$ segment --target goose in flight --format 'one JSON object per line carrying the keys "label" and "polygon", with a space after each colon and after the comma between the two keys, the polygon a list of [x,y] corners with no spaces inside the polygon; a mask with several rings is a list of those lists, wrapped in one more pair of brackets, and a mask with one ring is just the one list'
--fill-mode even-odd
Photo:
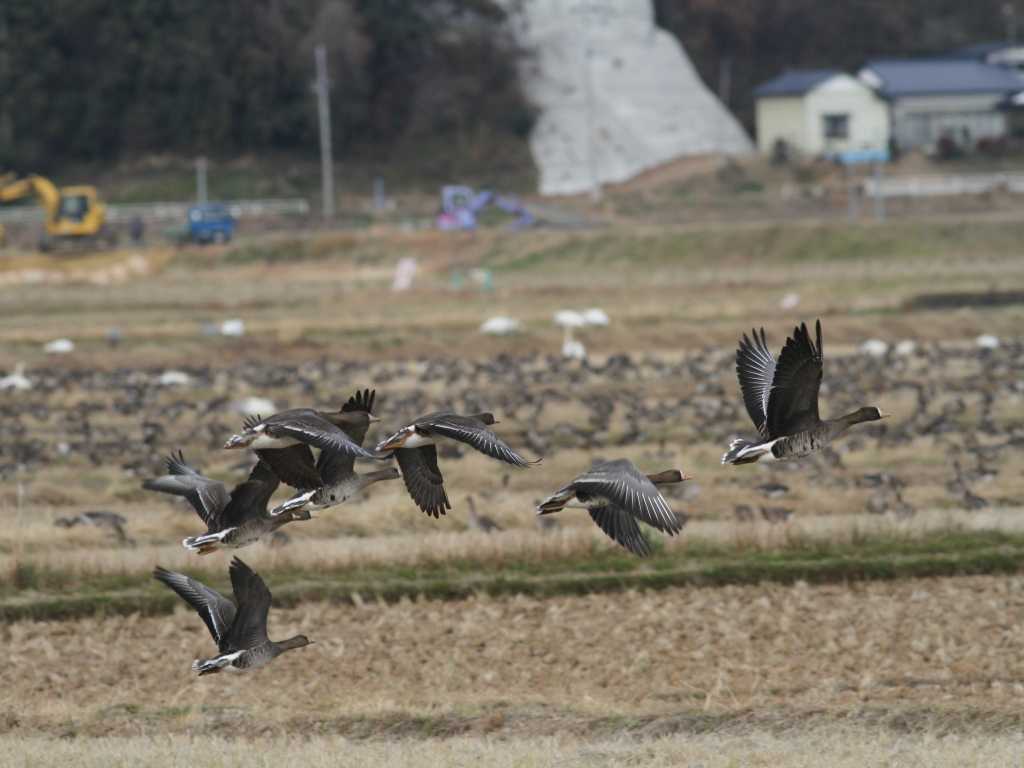
{"label": "goose in flight", "polygon": [[[312,490],[322,485],[314,464],[310,447],[342,456],[377,459],[381,457],[363,448],[349,435],[349,430],[361,429],[364,434],[369,423],[378,420],[370,411],[350,407],[354,397],[338,411],[328,412],[305,408],[285,410],[263,420],[258,414],[245,419],[242,433],[233,435],[225,444],[225,449],[252,448],[275,472],[281,481],[300,490]],[[368,391],[365,396],[371,398]]]}
{"label": "goose in flight", "polygon": [[229,571],[234,597],[234,602],[207,586],[183,574],[156,567],[152,576],[171,589],[193,608],[203,620],[218,646],[218,656],[194,660],[192,670],[200,676],[221,672],[225,668],[238,671],[264,666],[285,651],[313,644],[305,635],[298,635],[279,642],[271,641],[266,633],[271,594],[262,578],[236,556],[231,563]]}
{"label": "goose in flight", "polygon": [[184,538],[183,547],[202,555],[208,554],[222,548],[238,548],[246,546],[275,531],[286,523],[297,520],[307,520],[312,517],[308,510],[290,510],[285,514],[274,516],[267,512],[267,503],[279,484],[278,478],[262,460],[257,463],[246,481],[239,484],[229,493],[224,483],[204,476],[188,465],[180,451],[175,455],[170,455],[166,461],[168,474],[142,483],[145,489],[181,496],[187,499],[207,526],[207,534]]}
{"label": "goose in flight", "polygon": [[759,440],[734,439],[722,459],[722,464],[748,464],[763,458],[767,460],[795,458],[807,455],[828,445],[855,424],[882,419],[889,415],[874,407],[864,407],[836,419],[820,420],[817,400],[824,367],[821,324],[819,319],[816,324],[816,343],[812,341],[806,324],[802,323],[787,340],[777,362],[768,349],[764,329],[752,331],[753,338],[743,335],[736,354],[736,366],[745,406],[759,433]]}
{"label": "goose in flight", "polygon": [[529,461],[514,451],[489,428],[497,422],[491,412],[467,416],[445,411],[421,416],[378,444],[375,449],[379,452],[393,451],[409,494],[422,511],[437,518],[451,508],[444,486],[444,481],[437,462],[436,444],[440,440],[452,440],[464,443],[491,457],[518,467],[528,467],[540,461]]}
{"label": "goose in flight", "polygon": [[[354,454],[322,449],[315,463],[308,445],[300,444],[290,448],[261,450],[256,453],[267,462],[282,481],[305,492],[297,495],[272,510],[271,514],[275,516],[289,510],[307,506],[312,509],[324,509],[343,503],[373,483],[399,477],[399,471],[393,467],[360,474],[354,471]],[[372,413],[376,390],[366,389],[355,393],[342,407],[338,421],[341,428],[355,445],[361,448],[369,425],[379,419]]]}
{"label": "goose in flight", "polygon": [[547,515],[571,507],[586,508],[594,522],[612,539],[632,553],[641,556],[650,555],[650,546],[640,530],[637,519],[669,535],[675,535],[681,530],[685,521],[675,514],[658,490],[659,485],[683,482],[690,478],[675,469],[649,475],[642,474],[631,461],[620,459],[596,464],[540,503],[537,508],[537,515]]}

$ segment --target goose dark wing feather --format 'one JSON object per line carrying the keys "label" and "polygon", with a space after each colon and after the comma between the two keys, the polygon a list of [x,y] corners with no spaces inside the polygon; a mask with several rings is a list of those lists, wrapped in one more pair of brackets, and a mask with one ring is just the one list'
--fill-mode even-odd
{"label": "goose dark wing feather", "polygon": [[354,472],[354,457],[340,454],[330,451],[321,451],[316,463],[316,470],[321,481],[321,485],[330,486],[339,482],[345,477],[351,476]]}
{"label": "goose dark wing feather", "polygon": [[819,422],[818,397],[823,371],[823,360],[821,346],[821,327],[819,319],[816,326],[817,345],[812,341],[806,324],[802,323],[787,340],[779,358],[768,403],[767,416],[768,437],[775,438],[816,426]]}
{"label": "goose dark wing feather", "polygon": [[243,430],[252,430],[262,422],[262,417],[258,414],[248,414],[243,421]]}
{"label": "goose dark wing feather", "polygon": [[232,561],[229,572],[238,608],[237,614],[225,638],[234,650],[250,649],[268,643],[267,624],[271,599],[271,594],[262,578],[237,557]]}
{"label": "goose dark wing feather", "polygon": [[253,469],[248,479],[232,489],[230,502],[215,520],[217,530],[240,525],[248,519],[266,514],[267,504],[279,485],[278,477],[271,468],[261,460]]}
{"label": "goose dark wing feather", "polygon": [[574,482],[576,489],[589,495],[607,499],[610,503],[647,524],[673,536],[682,529],[682,523],[653,483],[630,462],[623,459],[597,465],[579,476]]}
{"label": "goose dark wing feather", "polygon": [[776,369],[776,362],[767,346],[765,333],[763,328],[759,332],[752,329],[752,338],[744,334],[740,341],[736,356],[736,368],[746,410],[761,435],[767,437],[767,409]]}
{"label": "goose dark wing feather", "polygon": [[[362,446],[370,423],[369,419],[375,399],[375,390],[365,389],[355,393],[341,408],[342,414],[351,414],[344,421],[342,429],[356,445]],[[317,462],[317,469],[324,485],[333,485],[354,472],[354,456],[326,451],[322,451]]]}
{"label": "goose dark wing feather", "polygon": [[203,620],[219,648],[224,651],[224,640],[235,619],[237,606],[218,592],[183,574],[166,570],[158,566],[153,570],[153,576],[171,589],[195,610]]}
{"label": "goose dark wing feather", "polygon": [[267,421],[266,432],[277,437],[290,437],[317,448],[363,458],[380,458],[375,454],[370,452],[355,443],[343,430],[312,410],[300,410],[292,413],[287,420],[275,422]]}
{"label": "goose dark wing feather", "polygon": [[366,389],[355,392],[342,407],[342,412],[350,412],[359,411],[367,413],[372,413],[375,397],[375,390]]}
{"label": "goose dark wing feather", "polygon": [[533,463],[518,454],[483,423],[475,418],[450,414],[439,414],[426,421],[421,420],[416,423],[427,427],[430,432],[462,442],[491,457],[518,467],[529,467]]}
{"label": "goose dark wing feather", "polygon": [[650,548],[635,519],[628,513],[611,505],[588,508],[589,514],[595,523],[613,540],[629,551],[639,556],[646,556],[650,554]]}
{"label": "goose dark wing feather", "polygon": [[167,467],[170,474],[144,481],[143,489],[185,497],[203,521],[209,525],[211,520],[215,519],[230,502],[231,498],[224,483],[204,476],[185,463],[183,456],[179,454],[170,456],[167,460]]}
{"label": "goose dark wing feather", "polygon": [[437,463],[436,449],[432,444],[418,448],[410,449],[403,448],[395,451],[395,456],[401,470],[403,480],[412,499],[423,512],[436,518],[445,514],[447,509],[451,509],[450,503],[443,485],[443,479]]}
{"label": "goose dark wing feather", "polygon": [[285,484],[302,491],[313,490],[323,485],[321,476],[317,469],[311,449],[307,444],[302,443],[285,448],[261,450],[255,451],[261,460],[265,462],[279,479]]}

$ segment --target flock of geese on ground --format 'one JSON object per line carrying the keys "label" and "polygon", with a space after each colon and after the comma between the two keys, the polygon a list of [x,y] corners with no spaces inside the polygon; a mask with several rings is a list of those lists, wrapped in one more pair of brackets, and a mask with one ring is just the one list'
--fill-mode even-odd
{"label": "flock of geese on ground", "polygon": [[[174,378],[192,380],[186,385],[142,369],[43,368],[29,372],[32,389],[0,402],[0,478],[8,489],[21,488],[21,478],[72,461],[80,468],[118,466],[121,476],[150,477],[157,456],[170,444],[220,448],[232,430],[224,415],[236,405],[231,396],[247,390],[316,402],[326,398],[335,381],[367,376],[388,393],[387,412],[409,415],[430,410],[430,393],[440,387],[460,413],[492,410],[523,427],[504,438],[534,457],[564,450],[603,452],[638,444],[652,446],[637,463],[669,462],[674,444],[728,443],[742,411],[749,412],[758,437],[729,445],[733,461],[766,460],[793,455],[788,449],[818,443],[852,420],[819,421],[816,400],[821,368],[821,335],[800,327],[787,342],[778,360],[771,359],[763,331],[746,336],[736,356],[743,398],[736,398],[723,377],[731,355],[714,348],[677,357],[614,355],[599,364],[542,356],[402,361],[369,364],[322,359],[297,366],[244,362],[229,368],[195,367]],[[951,343],[906,344],[910,347],[881,355],[848,355],[830,359],[830,374],[823,391],[829,401],[850,402],[862,391],[884,391],[904,400],[898,423],[887,421],[814,453],[801,463],[803,480],[838,493],[851,486],[867,491],[869,511],[900,516],[914,512],[902,495],[907,481],[893,469],[859,475],[830,470],[842,466],[846,452],[869,446],[914,453],[922,440],[949,453],[952,464],[945,489],[950,505],[974,510],[990,503],[977,492],[1000,472],[1000,459],[1007,449],[1024,448],[1024,419],[1006,412],[1024,397],[1024,352],[1019,343],[979,349]],[[360,459],[358,474],[352,457],[302,438],[286,449],[252,445],[261,455],[254,471],[248,457],[237,466],[253,476],[231,491],[216,481],[196,480],[182,454],[176,454],[166,476],[190,498],[200,499],[207,532],[196,532],[200,549],[230,547],[252,532],[226,533],[233,520],[254,520],[258,530],[268,518],[277,529],[260,534],[271,544],[286,540],[284,521],[307,519],[318,508],[343,501],[368,484],[398,477],[401,468],[414,503],[440,512],[450,509],[440,467],[473,447],[469,441],[434,435],[435,452],[421,450],[424,435],[383,441],[389,449],[362,448],[366,429],[375,419],[372,392],[362,391],[344,405],[340,431],[374,458]],[[611,462],[611,467],[593,467],[540,503],[539,523],[552,523],[554,508],[589,505],[592,518],[612,538],[641,555],[647,539],[634,533],[643,513],[669,528],[672,520],[657,503],[697,494],[697,484],[663,473],[632,479],[657,490],[643,498],[657,505],[640,512],[614,499],[603,507],[594,488],[625,472],[629,462]],[[236,618],[236,605],[179,573],[168,581],[198,610],[227,654],[263,646],[228,633]],[[781,479],[795,464],[775,461],[774,480],[756,485],[768,506],[736,505],[736,520],[786,521],[793,511],[781,505],[790,490]],[[232,570],[235,598],[265,638],[265,587],[242,565]],[[131,544],[123,515],[96,509],[56,519],[58,526],[98,526],[112,532],[111,540]],[[56,506],[80,503],[76,493],[45,482],[32,485],[33,501]],[[296,487],[295,497],[269,512],[252,500],[279,482]],[[498,529],[466,499],[471,518],[482,531]],[[242,443],[263,421],[254,418],[239,433]],[[480,421],[475,427],[493,436],[503,425]],[[782,434],[797,424],[804,437]],[[368,425],[357,435],[361,417]]]}
{"label": "flock of geese on ground", "polygon": [[[526,470],[541,459],[527,460],[506,443],[493,429],[499,422],[490,411],[467,415],[441,411],[419,416],[370,448],[363,446],[369,426],[379,419],[373,411],[375,390],[356,391],[339,410],[290,409],[265,418],[256,415],[245,419],[242,430],[224,442],[224,449],[251,449],[259,459],[247,478],[232,489],[190,467],[180,451],[166,459],[167,474],[144,482],[145,489],[186,497],[206,526],[206,532],[184,539],[183,546],[201,555],[248,546],[291,522],[311,520],[311,512],[339,505],[374,483],[401,477],[414,505],[435,519],[451,509],[438,456],[438,446],[453,440],[513,467]],[[776,360],[768,348],[764,329],[741,339],[735,363],[745,407],[757,431],[756,439],[734,439],[721,459],[724,465],[804,457],[824,448],[854,425],[886,417],[877,407],[865,407],[833,420],[819,418],[818,397],[823,371],[822,331],[818,321],[814,341],[804,323],[795,329]],[[625,458],[596,463],[539,502],[536,512],[541,516],[581,507],[607,536],[637,556],[651,552],[639,522],[671,536],[682,530],[682,522],[658,488],[689,479],[677,468],[646,474]],[[184,574],[157,567],[153,576],[173,590],[201,615],[218,647],[218,655],[194,661],[193,670],[200,675],[262,666],[286,650],[302,647],[312,642],[303,634],[278,642],[268,639],[266,623],[272,595],[261,577],[236,556],[229,567],[234,601]],[[272,510],[267,507],[280,482],[292,487],[298,493]],[[384,468],[357,472],[356,459]]]}

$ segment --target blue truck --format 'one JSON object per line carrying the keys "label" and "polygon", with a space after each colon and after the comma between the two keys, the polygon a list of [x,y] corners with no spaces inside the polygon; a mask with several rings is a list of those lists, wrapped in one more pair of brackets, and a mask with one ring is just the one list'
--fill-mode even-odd
{"label": "blue truck", "polygon": [[205,203],[190,207],[188,211],[188,220],[187,237],[193,242],[204,244],[213,243],[226,243],[232,239],[235,227],[235,220],[231,215],[226,205],[219,203]]}

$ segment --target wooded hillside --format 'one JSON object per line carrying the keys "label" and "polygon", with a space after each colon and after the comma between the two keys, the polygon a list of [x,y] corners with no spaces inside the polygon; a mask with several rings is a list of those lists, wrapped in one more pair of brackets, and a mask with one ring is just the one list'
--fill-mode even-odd
{"label": "wooded hillside", "polygon": [[[514,76],[518,52],[503,29],[503,11],[491,0],[124,0],[6,0],[0,4],[0,166],[54,172],[65,162],[119,160],[153,152],[231,154],[269,151],[313,155],[316,151],[316,110],[311,90],[314,44],[323,40],[329,47],[335,144],[340,158],[370,153],[383,157],[437,145],[486,158],[490,145],[525,140],[533,117]],[[723,68],[729,72],[729,105],[751,129],[752,88],[787,66],[855,66],[873,54],[926,54],[1005,35],[1008,21],[1001,0],[910,0],[894,3],[871,0],[655,0],[658,22],[679,37],[709,85],[718,92]]]}

